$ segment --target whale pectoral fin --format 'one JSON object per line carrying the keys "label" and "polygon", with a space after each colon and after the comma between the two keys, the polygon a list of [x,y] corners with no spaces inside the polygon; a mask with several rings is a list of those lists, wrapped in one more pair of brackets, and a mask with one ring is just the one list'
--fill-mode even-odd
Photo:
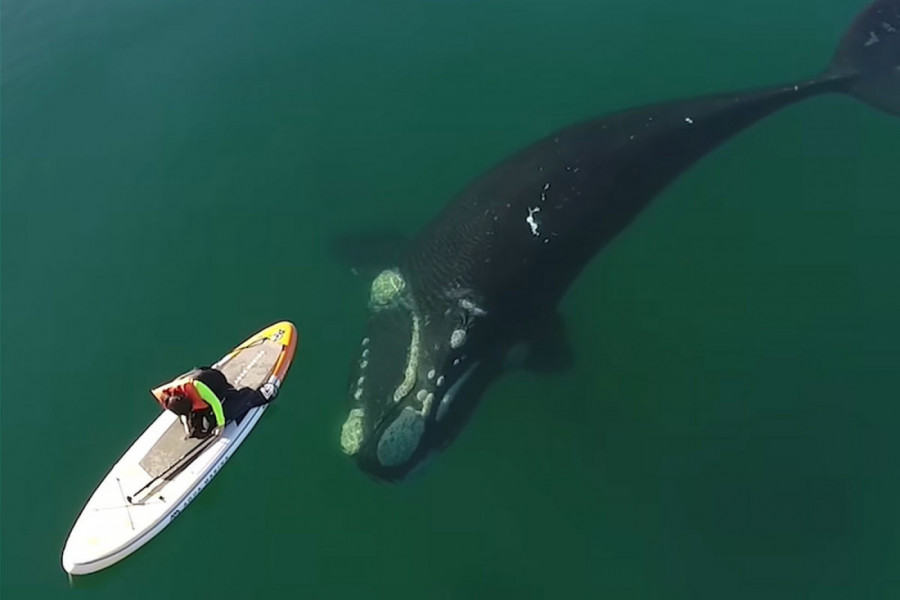
{"label": "whale pectoral fin", "polygon": [[385,269],[395,266],[401,254],[409,245],[409,239],[403,233],[393,230],[377,230],[373,231],[340,234],[332,237],[329,242],[329,248],[330,252],[337,262],[355,274],[367,277],[373,277]]}
{"label": "whale pectoral fin", "polygon": [[534,329],[533,334],[528,341],[528,352],[521,367],[533,372],[542,373],[560,372],[571,368],[574,364],[574,355],[566,333],[564,318],[558,313],[554,312],[549,318],[541,322],[539,326]]}

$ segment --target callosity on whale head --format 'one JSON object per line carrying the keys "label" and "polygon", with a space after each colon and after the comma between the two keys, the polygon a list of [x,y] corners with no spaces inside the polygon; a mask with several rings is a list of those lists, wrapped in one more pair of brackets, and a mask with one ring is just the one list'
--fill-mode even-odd
{"label": "callosity on whale head", "polygon": [[369,298],[370,317],[351,375],[349,386],[350,409],[341,431],[341,445],[344,452],[354,458],[361,469],[376,478],[389,481],[402,479],[419,464],[450,441],[471,413],[480,391],[473,377],[488,360],[474,351],[487,328],[482,327],[486,312],[471,295],[461,291],[443,293],[439,300],[418,296],[399,267],[381,272],[373,281]]}

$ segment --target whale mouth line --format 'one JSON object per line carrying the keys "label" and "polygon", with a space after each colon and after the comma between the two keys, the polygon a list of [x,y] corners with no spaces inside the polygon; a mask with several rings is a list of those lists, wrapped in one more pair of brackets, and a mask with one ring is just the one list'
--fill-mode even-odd
{"label": "whale mouth line", "polygon": [[409,309],[412,322],[410,341],[407,351],[407,360],[403,380],[393,393],[393,401],[397,403],[410,394],[416,383],[420,352],[419,348],[420,344],[420,319],[414,304]]}

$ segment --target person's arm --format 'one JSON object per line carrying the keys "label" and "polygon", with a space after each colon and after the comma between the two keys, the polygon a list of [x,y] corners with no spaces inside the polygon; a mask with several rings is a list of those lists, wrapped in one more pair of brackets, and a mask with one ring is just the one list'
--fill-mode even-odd
{"label": "person's arm", "polygon": [[225,423],[224,413],[221,401],[209,387],[201,381],[195,379],[193,383],[199,395],[212,409],[216,419],[216,423],[217,427],[223,427]]}

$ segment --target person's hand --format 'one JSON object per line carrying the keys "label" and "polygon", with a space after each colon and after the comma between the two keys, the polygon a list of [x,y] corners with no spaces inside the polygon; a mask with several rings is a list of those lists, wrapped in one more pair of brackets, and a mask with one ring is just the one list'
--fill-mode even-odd
{"label": "person's hand", "polygon": [[180,415],[179,419],[182,424],[184,433],[184,441],[190,438],[193,432],[189,420],[185,417]]}

